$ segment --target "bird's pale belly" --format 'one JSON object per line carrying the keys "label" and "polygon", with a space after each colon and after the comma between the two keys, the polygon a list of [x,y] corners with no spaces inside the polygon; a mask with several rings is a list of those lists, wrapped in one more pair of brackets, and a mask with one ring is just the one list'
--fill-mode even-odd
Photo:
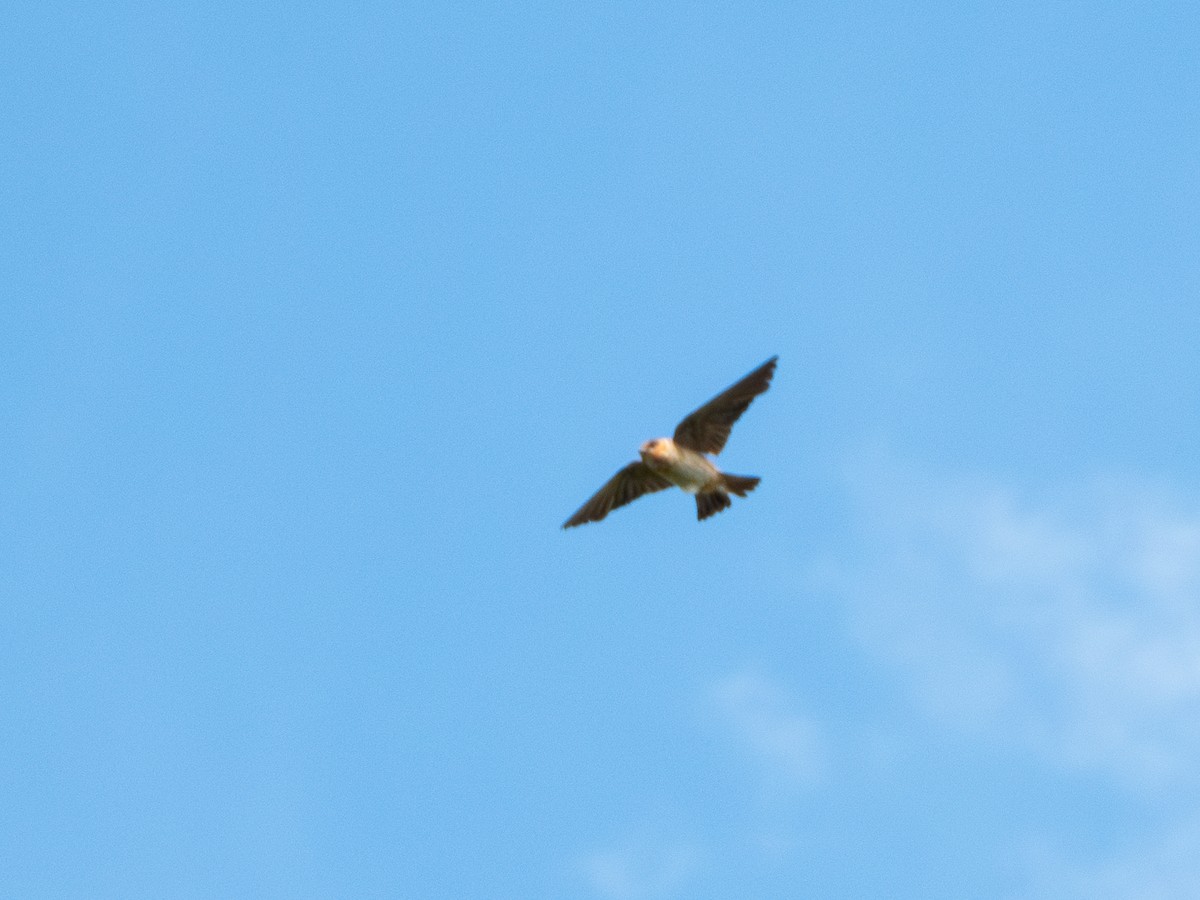
{"label": "bird's pale belly", "polygon": [[697,494],[718,482],[720,475],[719,471],[706,457],[693,451],[683,450],[677,458],[664,467],[652,466],[657,473],[686,492],[692,494]]}

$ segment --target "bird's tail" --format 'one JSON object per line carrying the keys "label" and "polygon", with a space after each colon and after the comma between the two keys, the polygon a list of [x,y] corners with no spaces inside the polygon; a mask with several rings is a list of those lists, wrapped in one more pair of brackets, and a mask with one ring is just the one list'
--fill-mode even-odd
{"label": "bird's tail", "polygon": [[697,494],[696,499],[698,520],[703,520],[731,506],[730,493],[743,497],[755,488],[761,479],[755,477],[751,477],[723,474],[720,488],[716,490]]}
{"label": "bird's tail", "polygon": [[760,481],[758,477],[741,476],[725,474],[722,477],[723,487],[728,491],[740,497],[744,497],[757,486]]}
{"label": "bird's tail", "polygon": [[731,501],[728,494],[720,490],[695,494],[697,509],[697,518],[701,521],[731,506]]}

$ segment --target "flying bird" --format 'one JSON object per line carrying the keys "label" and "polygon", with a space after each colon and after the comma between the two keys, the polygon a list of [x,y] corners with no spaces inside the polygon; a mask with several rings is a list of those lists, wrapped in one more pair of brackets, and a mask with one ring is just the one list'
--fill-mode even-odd
{"label": "flying bird", "polygon": [[730,493],[743,498],[758,485],[760,478],[722,473],[705,454],[718,455],[723,448],[734,424],[755,398],[767,390],[775,370],[777,357],[773,357],[761,366],[684,418],[678,425],[672,438],[656,438],[643,443],[639,451],[640,460],[629,464],[616,473],[605,485],[563,524],[564,529],[604,519],[610,511],[644,495],[676,486],[696,497],[697,520],[703,520],[731,506]]}

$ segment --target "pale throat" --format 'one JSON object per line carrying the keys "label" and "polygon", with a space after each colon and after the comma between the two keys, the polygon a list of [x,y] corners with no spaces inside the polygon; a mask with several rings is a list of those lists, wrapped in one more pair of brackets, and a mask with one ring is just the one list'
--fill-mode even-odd
{"label": "pale throat", "polygon": [[645,443],[639,452],[644,462],[649,468],[686,492],[693,494],[699,493],[719,478],[719,470],[703,455],[690,449],[681,447],[666,439],[660,439]]}

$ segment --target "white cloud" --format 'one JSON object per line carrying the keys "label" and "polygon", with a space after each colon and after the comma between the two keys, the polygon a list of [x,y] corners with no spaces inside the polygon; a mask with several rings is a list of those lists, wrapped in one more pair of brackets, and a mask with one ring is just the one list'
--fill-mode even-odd
{"label": "white cloud", "polygon": [[811,785],[819,780],[824,767],[825,753],[819,730],[812,721],[796,712],[788,695],[777,683],[761,675],[746,672],[728,676],[715,684],[712,690],[712,698],[716,708],[738,742],[755,760],[773,787],[791,789]]}
{"label": "white cloud", "polygon": [[[703,844],[674,837],[680,832],[664,826],[639,828],[614,846],[597,848],[575,859],[576,866],[595,895],[610,900],[645,900],[696,895],[697,880],[702,872],[742,864],[737,861],[748,852],[756,862],[785,860],[799,845],[787,824],[764,820],[755,823],[750,834],[730,840]],[[736,672],[712,683],[702,697],[706,713],[716,718],[722,731],[755,767],[771,800],[782,799],[789,809],[796,790],[813,786],[820,778],[825,766],[824,742],[816,725],[800,713],[782,685],[755,672]]]}
{"label": "white cloud", "polygon": [[1042,848],[1036,849],[1033,867],[1036,872],[1036,887],[1025,896],[1031,900],[1046,900],[1063,897],[1085,897],[1091,900],[1192,900],[1200,895],[1200,820],[1192,820],[1179,825],[1153,841],[1128,848],[1114,857],[1097,864],[1083,864],[1068,860],[1061,854]]}
{"label": "white cloud", "polygon": [[611,900],[648,900],[678,895],[699,868],[700,854],[694,846],[686,842],[665,840],[647,835],[639,835],[624,842],[619,847],[594,851],[586,855],[581,861],[581,868],[593,891],[601,897]]}
{"label": "white cloud", "polygon": [[919,704],[938,720],[986,737],[989,743],[1030,748],[1056,764],[1112,774],[1134,784],[1163,786],[1194,778],[1200,769],[1200,506],[1173,501],[1156,491],[1100,483],[1028,499],[995,485],[962,482],[948,485],[891,473],[858,480],[864,539],[860,557],[839,567],[839,577],[865,645],[900,668]]}

